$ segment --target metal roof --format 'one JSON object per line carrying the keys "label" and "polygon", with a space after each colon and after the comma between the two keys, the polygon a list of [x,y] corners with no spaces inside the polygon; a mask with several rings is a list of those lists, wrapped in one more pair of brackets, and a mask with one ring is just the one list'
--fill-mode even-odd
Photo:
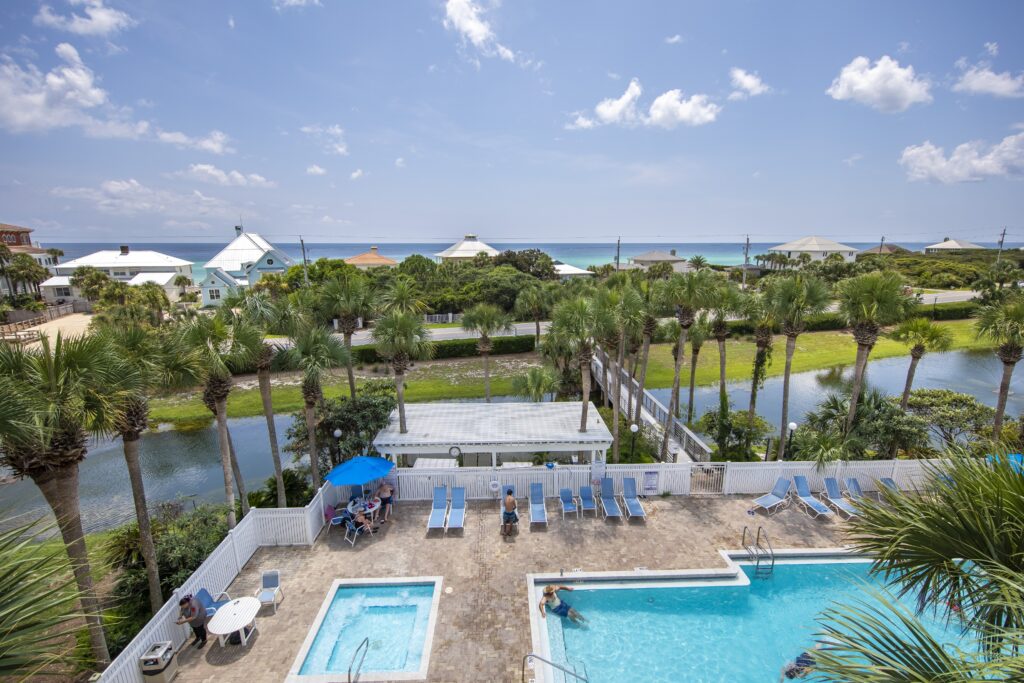
{"label": "metal roof", "polygon": [[473,258],[481,252],[485,253],[489,256],[495,256],[499,254],[498,250],[479,240],[476,234],[467,234],[464,239],[456,243],[444,251],[434,254],[442,258]]}
{"label": "metal roof", "polygon": [[257,233],[242,232],[209,261],[205,263],[204,268],[208,270],[218,267],[228,273],[240,273],[244,271],[244,265],[257,262],[268,252],[273,251],[277,253],[282,260],[284,266],[291,265],[292,261],[288,256],[276,248]]}
{"label": "metal roof", "polygon": [[984,247],[964,240],[952,239],[947,239],[945,241],[925,247],[926,250],[934,249],[951,250],[978,249],[984,249]]}
{"label": "metal roof", "polygon": [[119,250],[102,250],[82,257],[61,263],[57,267],[63,270],[71,270],[83,266],[112,269],[149,268],[176,268],[191,265],[191,262],[174,257],[160,252],[148,250],[130,250],[126,253]]}
{"label": "metal roof", "polygon": [[129,280],[128,284],[134,286],[146,283],[154,283],[164,287],[170,285],[179,274],[171,272],[161,272],[159,273],[139,273]]}
{"label": "metal roof", "polygon": [[662,251],[652,250],[632,257],[632,262],[667,262],[672,263],[681,261],[685,261],[685,259],[674,254]]}
{"label": "metal roof", "polygon": [[809,236],[797,240],[769,248],[769,251],[774,252],[792,251],[799,252],[825,252],[856,251],[854,247],[842,244],[830,239],[818,236]]}

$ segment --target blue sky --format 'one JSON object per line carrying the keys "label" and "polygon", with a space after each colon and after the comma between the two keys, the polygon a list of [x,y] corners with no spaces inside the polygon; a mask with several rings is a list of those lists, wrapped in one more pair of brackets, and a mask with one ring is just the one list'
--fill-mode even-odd
{"label": "blue sky", "polygon": [[1020,39],[1024,5],[1016,2],[632,2],[265,0],[226,2],[82,0],[4,2],[0,24],[0,221],[35,227],[43,241],[225,241],[240,216],[248,228],[288,241],[301,234],[311,241],[448,241],[471,229],[494,241],[535,240],[725,241],[786,239],[814,233],[852,241],[930,241],[949,236],[992,242],[1004,225],[1010,241],[1024,241],[1024,51]]}

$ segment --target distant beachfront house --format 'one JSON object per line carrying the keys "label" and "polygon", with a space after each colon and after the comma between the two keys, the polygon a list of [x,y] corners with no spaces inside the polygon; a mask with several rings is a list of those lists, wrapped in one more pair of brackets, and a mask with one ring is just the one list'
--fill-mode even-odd
{"label": "distant beachfront house", "polygon": [[391,268],[399,264],[396,260],[386,257],[380,254],[377,246],[372,246],[369,251],[344,259],[345,263],[352,265],[361,270],[377,267]]}
{"label": "distant beachfront house", "polygon": [[293,260],[258,234],[245,232],[242,226],[235,226],[236,238],[205,264],[206,275],[200,284],[202,292],[202,302],[204,306],[219,306],[225,296],[233,294],[254,284],[264,275],[272,273],[282,274],[293,264]]}
{"label": "distant beachfront house", "polygon": [[135,286],[147,282],[155,282],[164,288],[172,302],[177,300],[180,289],[172,283],[178,275],[192,276],[192,266],[190,262],[159,252],[148,250],[133,250],[127,245],[123,245],[117,250],[103,250],[53,266],[55,275],[39,285],[46,302],[85,300],[84,296],[70,284],[70,278],[78,268],[88,266],[103,272],[113,279]]}
{"label": "distant beachfront house", "polygon": [[554,267],[556,275],[562,280],[566,280],[583,277],[591,277],[595,275],[594,272],[559,262],[555,262]]}
{"label": "distant beachfront house", "polygon": [[[32,242],[31,235],[34,229],[10,224],[0,223],[0,243],[7,247],[13,256],[20,254],[27,254],[40,265],[52,273],[59,261],[58,257],[52,255],[39,245]],[[6,278],[0,278],[0,294],[5,296],[11,293],[8,289],[8,283]]]}
{"label": "distant beachfront house", "polygon": [[685,263],[685,259],[677,255],[675,249],[672,249],[668,252],[653,250],[634,256],[629,259],[630,262],[645,269],[655,264],[662,263],[668,263],[674,266],[679,263]]}
{"label": "distant beachfront house", "polygon": [[845,262],[854,262],[858,250],[854,248],[827,238],[816,236],[809,236],[794,241],[772,247],[768,251],[774,253],[780,253],[791,259],[796,259],[801,254],[808,254],[812,261],[821,261],[835,254],[839,254]]}
{"label": "distant beachfront house", "polygon": [[479,240],[476,234],[467,234],[464,238],[447,249],[441,252],[434,254],[442,261],[450,261],[471,260],[479,254],[483,253],[491,257],[497,256],[500,251]]}
{"label": "distant beachfront house", "polygon": [[942,242],[927,246],[924,250],[925,254],[937,254],[946,253],[969,250],[978,250],[986,248],[984,247],[964,240],[952,239],[947,237]]}
{"label": "distant beachfront house", "polygon": [[909,250],[898,245],[886,243],[888,244],[882,244],[866,249],[859,251],[857,255],[893,255],[909,253]]}

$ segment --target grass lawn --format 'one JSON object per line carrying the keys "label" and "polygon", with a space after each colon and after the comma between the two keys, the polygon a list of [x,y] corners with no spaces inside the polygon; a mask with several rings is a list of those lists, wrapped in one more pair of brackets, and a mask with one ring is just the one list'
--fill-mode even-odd
{"label": "grass lawn", "polygon": [[461,328],[461,322],[454,322],[450,323],[431,323],[424,325],[428,329],[434,329],[457,328]]}

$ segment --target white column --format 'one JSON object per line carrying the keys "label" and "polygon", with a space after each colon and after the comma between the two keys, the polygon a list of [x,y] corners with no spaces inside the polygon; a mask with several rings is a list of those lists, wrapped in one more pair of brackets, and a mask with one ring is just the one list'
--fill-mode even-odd
{"label": "white column", "polygon": [[492,457],[492,468],[495,469],[497,468],[497,455],[496,451],[492,451],[491,453]]}

